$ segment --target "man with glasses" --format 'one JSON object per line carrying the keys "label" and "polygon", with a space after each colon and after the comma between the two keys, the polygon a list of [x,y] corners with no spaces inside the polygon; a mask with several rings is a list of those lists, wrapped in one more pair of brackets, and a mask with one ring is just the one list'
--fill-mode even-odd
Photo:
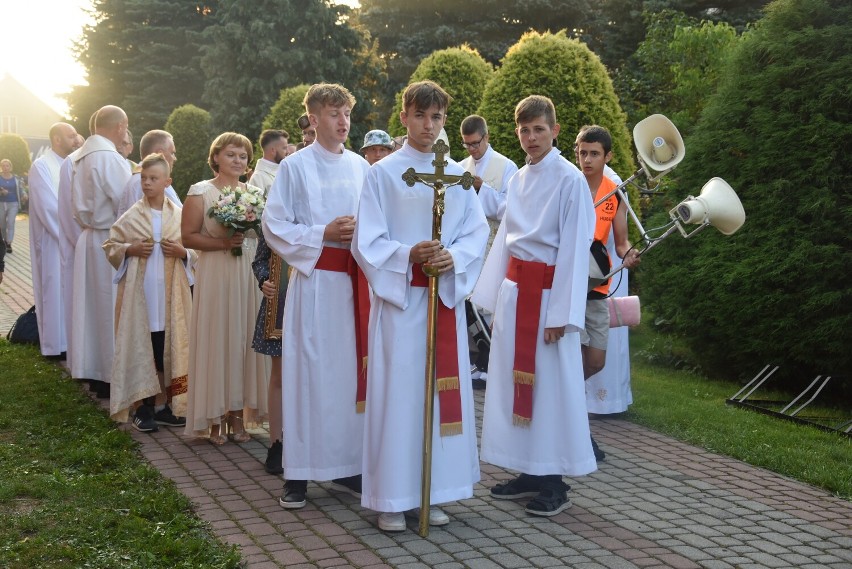
{"label": "man with glasses", "polygon": [[[501,219],[505,211],[508,182],[519,168],[508,158],[494,150],[489,143],[487,123],[483,117],[471,114],[462,121],[460,128],[463,145],[469,156],[459,163],[463,168],[475,175],[474,186],[490,227],[490,233],[485,254],[489,252]],[[477,356],[471,370],[471,375],[475,388],[483,389],[486,378],[490,343],[473,311],[479,310],[486,325],[490,326],[491,314],[475,307],[467,301],[468,324]]]}

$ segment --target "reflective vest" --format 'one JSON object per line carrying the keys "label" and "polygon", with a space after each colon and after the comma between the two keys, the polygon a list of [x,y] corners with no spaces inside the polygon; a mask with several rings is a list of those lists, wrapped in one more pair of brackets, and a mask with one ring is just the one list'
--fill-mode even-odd
{"label": "reflective vest", "polygon": [[[611,232],[612,224],[617,211],[620,199],[617,194],[614,194],[595,208],[596,223],[594,234],[594,239],[591,249],[591,253],[597,260],[603,274],[608,274],[611,269],[611,263],[606,245]],[[617,187],[616,183],[604,176],[594,198],[595,204],[603,197]],[[589,294],[589,298],[603,298],[609,295],[610,278],[608,280],[593,289]]]}

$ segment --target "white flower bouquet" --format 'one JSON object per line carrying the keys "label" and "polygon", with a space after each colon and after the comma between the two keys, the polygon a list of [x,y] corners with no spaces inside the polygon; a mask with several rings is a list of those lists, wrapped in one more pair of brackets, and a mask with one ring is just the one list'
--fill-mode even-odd
{"label": "white flower bouquet", "polygon": [[[260,228],[261,221],[260,217],[264,208],[265,202],[262,190],[251,185],[244,188],[227,186],[220,190],[221,195],[218,201],[208,209],[207,215],[231,230],[229,235],[233,235],[236,231],[244,232],[250,229]],[[235,256],[242,256],[242,247],[231,248],[231,253]]]}

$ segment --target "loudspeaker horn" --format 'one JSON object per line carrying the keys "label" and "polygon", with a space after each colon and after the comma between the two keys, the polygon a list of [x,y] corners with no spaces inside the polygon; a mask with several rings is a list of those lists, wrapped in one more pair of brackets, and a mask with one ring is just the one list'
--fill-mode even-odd
{"label": "loudspeaker horn", "polygon": [[730,235],[736,232],[744,223],[746,215],[740,200],[730,185],[721,178],[713,177],[702,188],[700,196],[696,198],[691,196],[679,204],[676,208],[677,215],[683,223],[698,224],[709,224],[725,235]]}
{"label": "loudspeaker horn", "polygon": [[637,149],[640,160],[646,168],[646,173],[650,179],[654,176],[647,168],[659,172],[670,170],[682,161],[685,155],[685,148],[683,140],[678,130],[672,122],[662,114],[654,114],[644,119],[635,125],[633,132],[634,143]]}

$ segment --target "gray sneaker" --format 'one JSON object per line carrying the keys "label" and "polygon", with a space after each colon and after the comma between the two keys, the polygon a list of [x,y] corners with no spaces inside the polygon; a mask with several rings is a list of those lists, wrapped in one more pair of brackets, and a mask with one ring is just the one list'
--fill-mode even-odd
{"label": "gray sneaker", "polygon": [[157,423],[154,418],[153,408],[144,404],[137,408],[132,418],[132,425],[137,431],[149,433],[158,431]]}
{"label": "gray sneaker", "polygon": [[153,416],[156,424],[171,427],[184,427],[186,424],[186,417],[178,417],[174,415],[169,405],[166,405],[164,409],[156,412]]}

